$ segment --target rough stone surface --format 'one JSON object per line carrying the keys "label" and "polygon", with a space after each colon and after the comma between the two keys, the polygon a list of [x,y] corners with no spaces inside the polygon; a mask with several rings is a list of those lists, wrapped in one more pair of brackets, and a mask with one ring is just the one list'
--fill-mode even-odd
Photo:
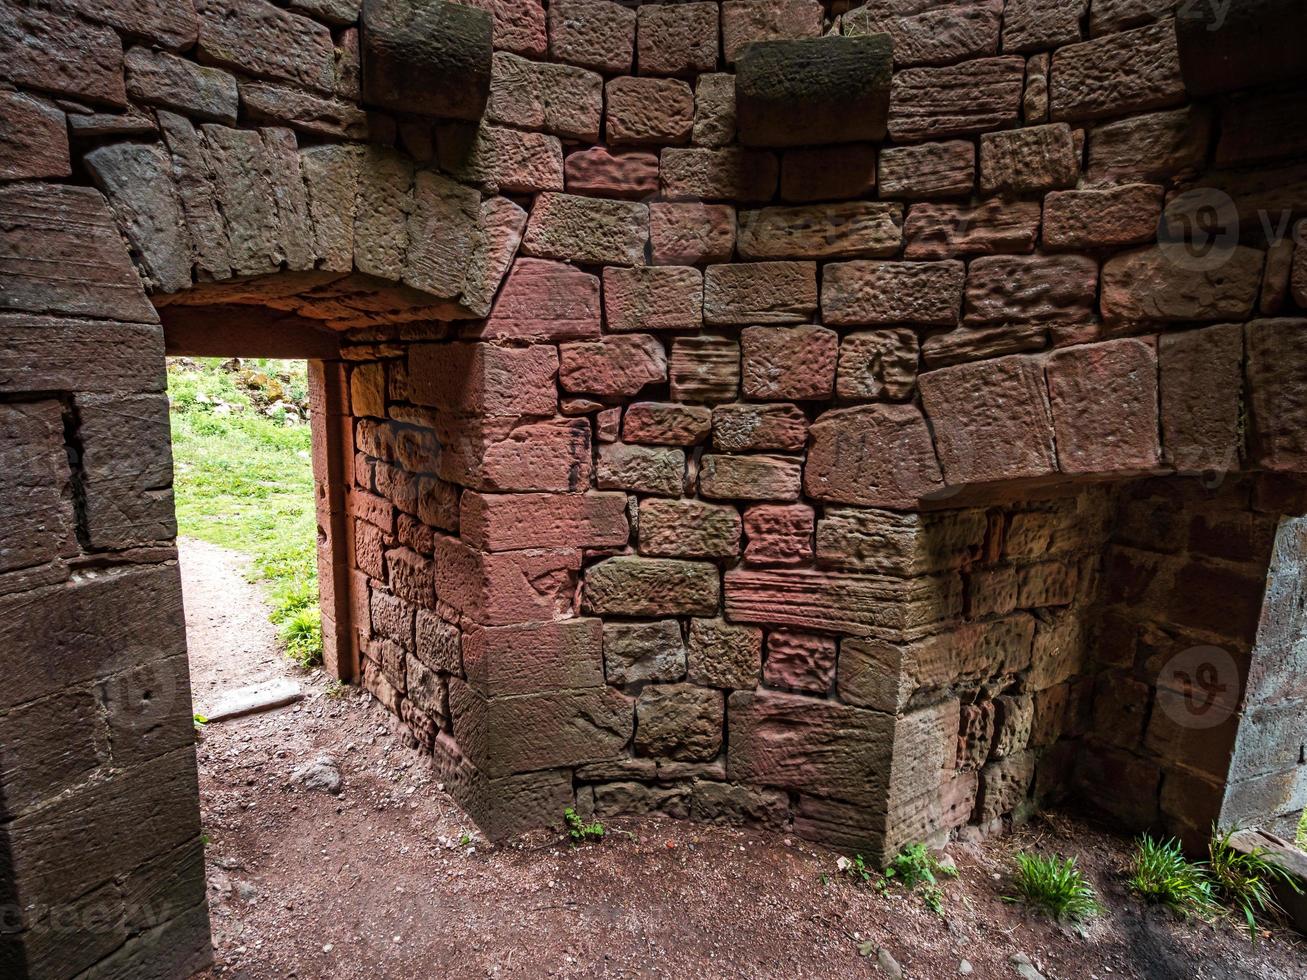
{"label": "rough stone surface", "polygon": [[194,0],[201,21],[197,51],[200,61],[257,77],[290,82],[324,93],[331,93],[334,76],[334,49],[329,28],[308,18],[282,10],[262,0]]}
{"label": "rough stone surface", "polygon": [[834,682],[837,648],[835,638],[784,630],[774,630],[768,636],[766,661],[764,667],[764,679],[769,687],[824,695],[830,690]]}
{"label": "rough stone surface", "polygon": [[681,75],[712,71],[717,67],[719,39],[719,7],[716,3],[699,2],[671,5],[642,5],[637,12],[637,60],[641,73],[656,75]]}
{"label": "rough stone surface", "polygon": [[494,56],[492,80],[485,118],[496,123],[540,129],[559,137],[595,142],[599,139],[603,102],[603,78],[596,73],[567,65],[534,61],[503,51],[497,51]]}
{"label": "rough stone surface", "polygon": [[812,262],[781,262],[777,261],[708,266],[704,279],[704,321],[710,325],[803,323],[817,310],[816,264]]}
{"label": "rough stone surface", "polygon": [[559,380],[564,390],[602,395],[634,395],[647,385],[663,382],[667,377],[667,361],[663,345],[653,336],[642,334],[607,336],[601,340],[566,343],[560,346]]}
{"label": "rough stone surface", "polygon": [[629,405],[625,413],[622,429],[623,438],[628,442],[673,445],[692,445],[705,441],[711,430],[711,412],[707,407],[658,402],[635,402]]}
{"label": "rough stone surface", "polygon": [[706,563],[661,558],[615,557],[603,561],[587,570],[584,585],[584,605],[594,613],[632,616],[671,615],[711,616],[717,611],[720,593],[720,579],[716,566]]}
{"label": "rough stone surface", "polygon": [[1053,249],[1099,248],[1143,244],[1156,236],[1162,209],[1162,187],[1150,184],[1128,184],[1116,188],[1100,190],[1091,189],[1050,193],[1044,200],[1043,240],[1046,247]]}
{"label": "rough stone surface", "polygon": [[811,560],[813,553],[814,511],[805,504],[778,505],[774,504],[751,505],[745,512],[743,526],[746,539],[745,558],[750,564],[773,565],[799,565]]}
{"label": "rough stone surface", "polygon": [[632,64],[637,19],[635,12],[611,0],[559,0],[548,7],[549,53],[555,60],[614,74],[628,72]]}
{"label": "rough stone surface", "polygon": [[692,762],[710,761],[718,756],[721,747],[725,706],[723,693],[689,684],[674,685],[649,685],[642,690],[636,702],[636,750],[642,754]]}
{"label": "rough stone surface", "polygon": [[580,271],[565,263],[522,257],[514,262],[484,327],[479,330],[478,336],[484,339],[549,340],[566,340],[597,337],[600,332],[600,283],[598,277]]}
{"label": "rough stone surface", "polygon": [[743,356],[743,390],[746,398],[760,401],[829,399],[834,385],[839,339],[834,331],[821,327],[747,327],[740,333]]}
{"label": "rough stone surface", "polygon": [[740,384],[740,347],[737,341],[725,337],[706,336],[680,337],[673,340],[669,366],[670,395],[677,401],[710,403],[733,402],[738,396]]}
{"label": "rough stone surface", "polygon": [[700,463],[700,493],[708,499],[779,500],[795,500],[799,497],[801,478],[801,465],[798,460],[783,457],[758,455],[738,456],[710,454],[702,457]]}
{"label": "rough stone surface", "polygon": [[869,144],[848,144],[834,147],[795,148],[784,153],[781,162],[781,198],[790,202],[811,202],[863,197],[871,193],[876,185],[877,155],[875,147]]}
{"label": "rough stone surface", "polygon": [[1063,473],[1087,473],[1144,471],[1160,464],[1156,349],[1152,342],[1126,339],[1054,352],[1047,362],[1049,396],[1053,412],[1059,467]]}
{"label": "rough stone surface", "polygon": [[692,141],[696,146],[720,148],[727,146],[735,141],[737,126],[735,75],[727,73],[701,75],[695,82],[695,105]]}
{"label": "rough stone surface", "polygon": [[957,4],[938,4],[929,1],[904,4],[873,3],[850,10],[842,18],[842,32],[847,35],[886,33],[892,38],[895,66],[938,65],[997,53],[1003,5],[999,0],[970,0]]}
{"label": "rough stone surface", "polygon": [[532,209],[523,241],[523,250],[530,255],[588,264],[643,265],[649,223],[648,206],[641,204],[597,199],[558,193],[540,195]]}
{"label": "rough stone surface", "polygon": [[819,0],[724,0],[721,13],[723,47],[727,63],[733,63],[743,48],[753,42],[779,40],[791,38],[816,37],[822,33],[823,10]]}
{"label": "rough stone surface", "polygon": [[830,325],[878,325],[895,326],[903,324],[954,326],[960,317],[966,270],[962,262],[952,261],[925,263],[854,261],[827,265],[823,272],[821,306],[825,322]]}
{"label": "rough stone surface", "polygon": [[605,133],[609,145],[634,144],[648,144],[662,146],[688,142],[694,125],[695,103],[691,89],[685,82],[674,79],[658,79],[631,77],[621,77],[609,81],[605,87],[606,116]]}
{"label": "rough stone surface", "polygon": [[717,449],[733,452],[755,450],[801,450],[806,446],[809,428],[807,416],[796,406],[788,404],[759,405],[742,404],[718,405],[713,410],[713,442]]}
{"label": "rough stone surface", "polygon": [[1025,59],[1020,57],[997,57],[972,60],[953,66],[937,68],[910,68],[894,73],[889,118],[889,131],[895,141],[909,143],[1012,126],[1019,120],[1025,76]]}
{"label": "rough stone surface", "polygon": [[127,89],[132,98],[151,105],[158,105],[187,114],[194,118],[235,125],[238,103],[236,79],[225,71],[204,67],[165,52],[155,52],[143,47],[132,47],[125,59]]}
{"label": "rough stone surface", "polygon": [[524,192],[559,191],[564,187],[564,163],[561,143],[557,138],[543,134],[522,132],[502,126],[452,123],[437,128],[437,155],[441,168],[459,181],[481,185],[490,191]]}
{"label": "rough stone surface", "polygon": [[1185,89],[1181,75],[1175,30],[1172,21],[1060,48],[1053,54],[1051,74],[1051,111],[1053,120],[1083,120],[1167,107],[1183,100]]}
{"label": "rough stone surface", "polygon": [[1194,106],[1172,111],[1137,115],[1096,126],[1091,130],[1088,142],[1088,176],[1092,181],[1121,180],[1153,180],[1164,179],[1201,167],[1206,159],[1212,128],[1211,116],[1203,107]]}
{"label": "rough stone surface", "polygon": [[773,197],[779,178],[779,164],[776,155],[767,151],[728,147],[719,149],[694,147],[690,148],[669,147],[661,152],[660,179],[664,198],[675,201],[736,201],[741,203],[764,202]]}
{"label": "rough stone surface", "polygon": [[686,654],[680,627],[676,620],[663,620],[658,622],[638,623],[605,622],[603,629],[604,672],[609,683],[622,685],[653,681],[677,681],[684,677],[686,666]]}
{"label": "rough stone surface", "polygon": [[669,500],[649,499],[641,502],[639,512],[639,549],[642,554],[664,557],[703,558],[733,558],[740,550],[741,519],[734,507],[691,500]]}
{"label": "rough stone surface", "polygon": [[892,256],[898,252],[901,243],[903,213],[901,205],[870,202],[816,206],[771,208],[740,212],[736,247],[741,258],[748,260],[798,258],[848,258]]}
{"label": "rough stone surface", "polygon": [[1041,210],[1038,202],[1016,201],[994,198],[973,206],[968,205],[924,203],[911,206],[905,228],[906,246],[904,252],[905,258],[935,260],[961,256],[1032,252],[1039,234]]}
{"label": "rough stone surface", "polygon": [[835,393],[842,399],[853,401],[890,399],[899,400],[909,398],[915,386],[918,362],[918,341],[914,332],[904,329],[891,330],[859,331],[845,335],[840,344]]}
{"label": "rough stone surface", "polygon": [[633,199],[642,199],[654,196],[658,189],[659,158],[652,153],[633,151],[613,153],[601,146],[571,153],[565,159],[565,179],[567,192],[584,196],[614,197]]}
{"label": "rough stone surface", "polygon": [[1307,464],[1307,446],[1304,439],[1304,416],[1307,412],[1303,379],[1304,374],[1302,337],[1307,321],[1291,319],[1254,321],[1246,326],[1247,373],[1252,394],[1250,409],[1253,425],[1252,441],[1258,461],[1269,469],[1302,472]]}
{"label": "rough stone surface", "polygon": [[600,489],[618,489],[671,497],[680,496],[683,488],[686,461],[684,451],[676,448],[659,448],[625,444],[614,442],[600,446],[596,469],[596,479]]}
{"label": "rough stone surface", "polygon": [[1014,131],[982,134],[980,144],[981,175],[980,184],[982,193],[1023,194],[1073,186],[1079,177],[1079,157],[1075,148],[1070,127],[1064,123],[1030,127]]}
{"label": "rough stone surface", "polygon": [[656,266],[628,268],[605,268],[603,278],[605,319],[608,330],[621,332],[651,330],[696,330],[702,327],[703,274],[693,267]]}
{"label": "rough stone surface", "polygon": [[0,96],[0,120],[4,121],[0,134],[0,179],[13,180],[36,178],[57,178],[69,176],[71,169],[68,141],[68,126],[64,113],[44,102],[18,92],[2,92]]}
{"label": "rough stone surface", "polygon": [[761,675],[763,631],[756,627],[731,624],[719,619],[692,619],[690,623],[688,655],[688,680],[693,683],[711,687],[753,689]]}
{"label": "rough stone surface", "polygon": [[1064,321],[1081,322],[1090,319],[1098,288],[1098,265],[1095,260],[1080,256],[1050,257],[1023,257],[990,256],[977,259],[970,265],[966,294],[966,320],[968,324],[997,324],[1027,321]]}
{"label": "rough stone surface", "polygon": [[654,203],[649,206],[652,259],[655,264],[688,265],[729,261],[734,248],[736,229],[736,216],[734,208],[726,205]]}
{"label": "rough stone surface", "polygon": [[887,148],[881,152],[879,164],[879,187],[884,196],[919,199],[970,196],[976,181],[976,145],[969,141],[949,141],[911,146]]}
{"label": "rough stone surface", "polygon": [[825,501],[891,508],[908,508],[942,487],[941,474],[926,422],[915,406],[885,404],[833,410],[824,414],[811,426],[811,444],[803,481],[807,495]]}
{"label": "rough stone surface", "polygon": [[1191,262],[1189,252],[1182,245],[1176,250],[1156,246],[1114,256],[1103,265],[1101,307],[1104,318],[1110,321],[1161,321],[1165,322],[1210,321],[1245,318],[1251,313],[1261,281],[1265,253],[1245,246],[1237,246],[1212,261]]}

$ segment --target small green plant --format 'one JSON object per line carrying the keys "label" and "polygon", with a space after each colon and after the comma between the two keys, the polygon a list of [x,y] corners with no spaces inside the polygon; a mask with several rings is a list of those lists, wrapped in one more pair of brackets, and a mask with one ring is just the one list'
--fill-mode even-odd
{"label": "small green plant", "polygon": [[903,848],[891,861],[875,887],[884,894],[893,883],[897,882],[907,891],[919,894],[927,908],[939,915],[943,912],[943,891],[940,885],[940,878],[955,878],[958,872],[950,865],[943,864],[922,842]]}
{"label": "small green plant", "polygon": [[1295,840],[1295,845],[1301,849],[1307,850],[1307,807],[1303,812],[1296,831]]}
{"label": "small green plant", "polygon": [[860,885],[870,883],[875,876],[874,872],[866,863],[861,854],[855,854],[853,858],[839,857],[836,861],[836,866],[840,873],[854,883]]}
{"label": "small green plant", "polygon": [[1091,919],[1101,911],[1095,891],[1081,871],[1077,869],[1075,858],[1062,859],[1021,852],[1015,856],[1016,870],[1014,881],[1017,894],[1004,900],[1020,903],[1060,921],[1079,924]]}
{"label": "small green plant", "polygon": [[1129,887],[1147,902],[1164,906],[1183,916],[1192,914],[1205,915],[1211,912],[1214,906],[1212,881],[1207,867],[1200,862],[1191,862],[1186,859],[1177,839],[1159,841],[1145,834],[1138,840],[1133,870],[1128,879]]}
{"label": "small green plant", "polygon": [[323,646],[320,609],[316,606],[299,608],[281,620],[274,611],[274,620],[279,626],[279,635],[288,656],[303,668],[307,669],[321,663]]}
{"label": "small green plant", "polygon": [[1231,843],[1234,831],[1216,832],[1209,844],[1209,865],[1214,897],[1222,904],[1242,915],[1248,927],[1250,939],[1255,942],[1257,934],[1256,918],[1260,915],[1279,915],[1283,911],[1274,897],[1273,890],[1276,883],[1280,883],[1301,894],[1301,887],[1292,875],[1265,857],[1266,851],[1258,846],[1248,853],[1236,849]]}
{"label": "small green plant", "polygon": [[193,716],[193,721],[195,737],[198,742],[203,737],[203,728],[208,722],[207,717],[196,712]]}
{"label": "small green plant", "polygon": [[466,831],[460,835],[459,844],[462,847],[468,847],[472,842],[472,838]]}
{"label": "small green plant", "polygon": [[573,807],[567,807],[564,811],[564,817],[569,836],[574,843],[582,843],[601,840],[605,835],[605,829],[601,822],[596,821],[588,823],[582,820]]}
{"label": "small green plant", "polygon": [[325,697],[335,700],[343,699],[349,692],[349,685],[344,683],[339,680],[332,680],[328,685],[324,693]]}

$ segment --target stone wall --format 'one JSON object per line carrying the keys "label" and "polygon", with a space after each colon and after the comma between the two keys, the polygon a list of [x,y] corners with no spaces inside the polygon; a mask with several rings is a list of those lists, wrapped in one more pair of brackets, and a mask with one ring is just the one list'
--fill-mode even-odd
{"label": "stone wall", "polygon": [[[1276,680],[1295,657],[1296,524],[1307,457],[1307,173],[1301,52],[1259,48],[1298,23],[1292,1],[1251,0],[1227,17],[1203,5],[1115,0],[729,0],[704,2],[297,0],[3,0],[0,13],[0,448],[11,479],[0,496],[0,621],[12,682],[0,700],[0,848],[25,930],[0,948],[17,974],[165,975],[205,941],[161,365],[165,337],[314,337],[315,445],[328,668],[364,685],[399,717],[471,814],[495,837],[557,821],[563,807],[763,823],[881,858],[906,842],[962,829],[985,832],[1073,790],[1125,821],[1195,833],[1215,814],[1280,816],[1302,793],[1291,746],[1299,696]],[[1166,729],[1177,643],[1226,649],[1246,694],[1202,737]],[[76,944],[54,943],[33,910],[138,878],[166,912]],[[121,736],[119,683],[152,669],[171,696],[163,719]],[[101,813],[104,860],[60,865],[63,836]],[[115,822],[149,800],[151,821]]]}

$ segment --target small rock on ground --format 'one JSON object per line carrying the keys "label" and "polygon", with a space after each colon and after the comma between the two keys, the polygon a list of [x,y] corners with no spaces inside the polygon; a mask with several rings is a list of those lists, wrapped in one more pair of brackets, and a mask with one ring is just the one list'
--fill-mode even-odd
{"label": "small rock on ground", "polygon": [[339,795],[343,787],[343,782],[339,767],[335,760],[330,755],[321,755],[311,762],[294,770],[292,774],[292,780],[310,790],[322,791],[334,795]]}

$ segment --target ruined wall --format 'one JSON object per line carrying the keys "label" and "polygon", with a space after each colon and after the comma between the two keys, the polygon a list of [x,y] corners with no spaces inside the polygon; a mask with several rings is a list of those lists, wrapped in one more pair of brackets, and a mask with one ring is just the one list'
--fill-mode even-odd
{"label": "ruined wall", "polygon": [[[121,0],[2,1],[0,14],[0,406],[6,413],[0,604],[15,677],[0,703],[0,832],[14,900],[25,909],[161,869],[192,902],[79,947],[52,945],[30,917],[6,953],[37,975],[146,955],[142,936],[179,956],[204,947],[189,725],[180,707],[146,732],[113,739],[114,678],[159,662],[176,705],[186,703],[160,363],[165,330],[323,331],[341,350],[315,370],[315,432],[335,433],[342,452],[316,452],[328,668],[360,681],[401,718],[469,812],[494,836],[554,821],[570,802],[602,815],[651,811],[780,826],[879,858],[904,843],[970,825],[983,832],[1073,789],[1129,820],[1187,827],[1273,783],[1294,800],[1300,764],[1258,753],[1246,718],[1296,717],[1284,691],[1247,664],[1293,662],[1295,620],[1255,593],[1298,497],[1271,495],[1266,475],[1307,471],[1307,250],[1293,236],[1307,210],[1301,53],[1263,50],[1266,36],[1299,36],[1300,4],[1260,0],[1220,13],[1163,0],[618,3],[614,0],[477,0],[473,6],[388,0]],[[1155,637],[1221,641],[1253,683],[1227,728],[1196,738],[1164,731]],[[69,869],[54,860],[77,793],[106,793],[104,839],[141,800],[138,781],[175,790],[139,843]],[[1218,492],[1116,486],[1145,476],[1226,474]],[[94,709],[95,725],[67,725],[71,703]],[[62,749],[40,757],[34,733],[56,733]]]}

